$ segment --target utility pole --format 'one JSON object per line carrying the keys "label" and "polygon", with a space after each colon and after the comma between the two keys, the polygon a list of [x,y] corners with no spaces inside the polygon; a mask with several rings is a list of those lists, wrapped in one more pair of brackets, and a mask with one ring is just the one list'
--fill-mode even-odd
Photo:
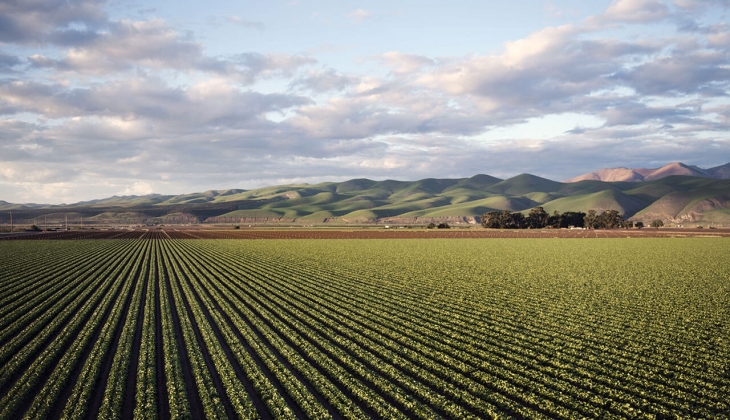
{"label": "utility pole", "polygon": [[80,229],[83,230],[83,216],[80,216]]}
{"label": "utility pole", "polygon": [[66,231],[70,230],[68,228],[68,214],[65,214],[65,229]]}
{"label": "utility pole", "polygon": [[10,232],[12,235],[13,231],[13,223],[12,214],[12,210],[9,211],[10,215]]}
{"label": "utility pole", "polygon": [[44,230],[47,232],[48,231],[47,226],[47,215],[44,215]]}

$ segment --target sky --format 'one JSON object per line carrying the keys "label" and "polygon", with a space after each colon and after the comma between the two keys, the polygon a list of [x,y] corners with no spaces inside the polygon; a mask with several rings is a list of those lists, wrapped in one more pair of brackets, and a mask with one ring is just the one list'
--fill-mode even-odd
{"label": "sky", "polygon": [[525,172],[559,181],[601,168],[624,167],[654,168],[676,161],[707,168],[730,162],[730,0],[660,0],[372,1],[244,1],[0,0],[0,200],[16,203],[71,203],[116,195],[177,194],[229,188],[251,189],[271,185],[341,181],[356,178],[412,180],[427,178],[463,178],[482,173],[506,179]]}

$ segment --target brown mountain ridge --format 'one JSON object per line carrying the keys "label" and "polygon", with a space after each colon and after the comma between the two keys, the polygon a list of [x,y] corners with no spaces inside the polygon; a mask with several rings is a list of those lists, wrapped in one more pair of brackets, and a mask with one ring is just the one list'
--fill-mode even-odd
{"label": "brown mountain ridge", "polygon": [[643,168],[626,168],[624,167],[600,169],[596,171],[580,175],[562,182],[571,183],[586,180],[594,180],[608,182],[639,182],[656,180],[669,176],[679,175],[718,179],[730,179],[730,163],[707,169],[703,169],[693,165],[689,165],[679,162],[673,162],[658,168],[651,169]]}

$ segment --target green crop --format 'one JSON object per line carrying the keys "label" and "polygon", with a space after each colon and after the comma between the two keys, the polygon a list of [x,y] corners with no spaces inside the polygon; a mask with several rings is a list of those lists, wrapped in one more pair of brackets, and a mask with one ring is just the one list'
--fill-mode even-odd
{"label": "green crop", "polygon": [[646,239],[204,240],[0,241],[0,418],[59,416],[65,418],[346,418],[350,419],[381,418],[727,418],[730,411],[730,264],[727,239],[720,238]]}

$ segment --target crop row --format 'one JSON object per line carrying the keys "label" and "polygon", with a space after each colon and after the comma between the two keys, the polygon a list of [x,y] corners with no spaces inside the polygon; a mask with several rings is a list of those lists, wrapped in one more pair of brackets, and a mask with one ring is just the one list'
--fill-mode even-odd
{"label": "crop row", "polygon": [[[3,346],[3,355],[7,351],[13,353],[9,361],[3,365],[0,383],[3,395],[0,404],[2,410],[0,418],[16,416],[23,405],[32,401],[27,411],[29,418],[45,416],[62,389],[66,386],[72,371],[80,360],[85,349],[91,342],[96,332],[105,323],[109,308],[117,298],[124,282],[124,278],[120,274],[133,253],[129,252],[111,260],[110,264],[103,265],[95,274],[99,284],[80,300],[75,301],[79,306],[71,305],[64,307],[59,316],[49,321],[40,334],[36,334],[27,344],[16,351],[15,347]],[[33,330],[35,326],[33,322],[23,331]]]}
{"label": "crop row", "polygon": [[725,239],[681,240],[582,240],[284,241],[171,240],[163,232],[150,232],[144,240],[51,242],[13,241],[0,243],[0,412],[0,418],[314,418],[636,418],[681,417],[727,418],[730,383],[726,354],[730,353],[730,264],[725,260]]}
{"label": "crop row", "polygon": [[[358,308],[360,312],[349,317],[350,322],[358,324],[353,328],[359,331],[367,331],[370,326],[376,326],[377,333],[381,333],[400,343],[394,347],[397,351],[402,345],[409,346],[418,354],[430,354],[463,372],[471,372],[486,357],[491,353],[493,358],[498,357],[500,364],[509,369],[511,365],[516,369],[515,374],[505,373],[529,387],[538,386],[540,382],[548,381],[560,373],[563,378],[574,382],[573,386],[560,382],[548,386],[556,386],[565,392],[583,394],[600,407],[607,403],[595,395],[601,388],[600,381],[607,382],[605,378],[597,379],[595,374],[585,371],[586,361],[580,359],[581,354],[573,352],[571,348],[560,348],[567,362],[554,361],[550,357],[553,350],[546,348],[545,356],[540,356],[540,350],[545,345],[536,345],[524,350],[524,342],[510,348],[509,344],[516,332],[498,330],[493,328],[486,341],[495,344],[488,349],[483,345],[485,338],[476,336],[479,341],[469,342],[468,337],[464,337],[464,331],[468,329],[468,325],[453,331],[434,325],[424,328],[420,326],[436,316],[432,308],[428,313],[417,314],[412,308],[416,303],[410,308],[408,315],[420,317],[420,322],[413,323],[406,317],[400,317],[395,324],[388,322],[389,317],[399,317],[402,313],[402,308],[398,308],[397,303],[403,301],[405,292],[400,293],[390,314],[386,313],[389,298],[381,294],[375,299],[369,300],[361,298],[369,292],[363,291],[356,294],[351,294],[351,302],[344,304],[347,293],[337,296],[325,303],[320,299],[320,306],[339,306],[340,313],[352,312],[350,308]],[[610,394],[613,398],[624,403],[636,399],[630,394],[638,392],[629,389],[629,394],[618,392],[622,387],[619,383],[619,389],[615,390],[613,384]],[[542,366],[535,370],[525,371],[519,367],[535,356],[541,357]],[[681,391],[672,387],[672,393],[664,397],[671,397],[670,401],[683,398]],[[581,369],[586,372],[585,378],[566,376],[565,373],[572,371],[579,374]],[[469,365],[449,360],[449,354],[457,354]],[[604,375],[621,374],[621,371],[614,372],[593,365]],[[572,369],[565,372],[559,372],[559,367],[568,367],[577,365],[580,369]],[[370,310],[370,314],[363,314],[363,309],[369,305],[374,306],[377,310]],[[692,396],[705,404],[713,405],[712,401],[702,400],[702,396]],[[662,388],[661,383],[647,385],[651,388]],[[434,345],[438,347],[441,354],[432,352]],[[570,404],[575,404],[579,399],[572,396]],[[296,285],[298,290],[306,289],[306,286]],[[314,306],[319,304],[310,302],[306,306]],[[452,319],[449,323],[452,324],[460,322]],[[721,402],[721,397],[716,396],[717,402]],[[588,407],[588,414],[595,410]],[[456,311],[449,312],[452,318]],[[321,289],[319,295],[326,296]],[[340,321],[343,325],[349,321]],[[490,352],[487,354],[480,347]],[[546,341],[553,337],[547,336]],[[503,322],[509,324],[509,319]],[[544,371],[541,378],[540,371]],[[558,394],[555,398],[562,398]],[[521,380],[519,376],[526,377]],[[521,353],[525,358],[520,358]],[[580,385],[577,389],[574,385]],[[398,331],[397,335],[392,333]],[[461,348],[459,342],[463,343]]]}

